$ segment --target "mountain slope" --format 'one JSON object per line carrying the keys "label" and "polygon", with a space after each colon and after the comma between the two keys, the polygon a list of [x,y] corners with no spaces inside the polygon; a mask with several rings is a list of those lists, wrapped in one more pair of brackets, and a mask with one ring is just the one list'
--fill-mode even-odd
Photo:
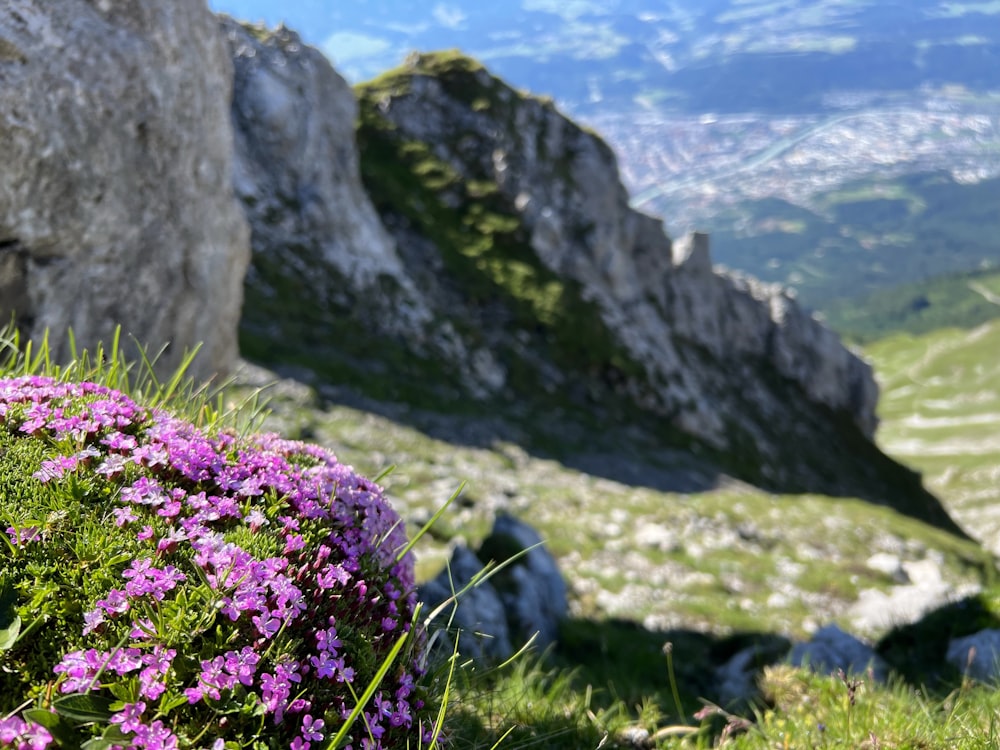
{"label": "mountain slope", "polygon": [[942,329],[920,336],[900,334],[872,344],[866,348],[877,363],[884,394],[879,411],[886,423],[877,440],[888,453],[922,469],[931,487],[947,501],[953,515],[996,555],[1000,550],[1000,519],[996,510],[1000,494],[1000,439],[997,428],[1000,423],[1000,398],[996,386],[1000,372],[996,354],[1000,349],[1000,321],[994,320],[969,330]]}
{"label": "mountain slope", "polygon": [[866,496],[953,527],[916,477],[882,456],[866,437],[874,427],[870,410],[876,396],[869,369],[780,289],[712,270],[705,237],[671,243],[656,220],[629,209],[612,153],[600,139],[562,117],[550,103],[516,93],[474,61],[455,53],[416,56],[405,66],[359,88],[361,115],[359,138],[364,179],[412,274],[431,267],[418,284],[439,290],[428,296],[448,300],[449,310],[477,336],[484,336],[508,373],[499,397],[513,399],[546,390],[602,417],[620,409],[638,426],[697,445],[732,472],[770,487]]}
{"label": "mountain slope", "polygon": [[[884,456],[871,442],[877,393],[870,369],[779,288],[712,270],[705,236],[670,242],[658,221],[630,209],[612,152],[600,139],[566,119],[549,103],[514,91],[475,62],[456,53],[424,56],[360,89],[360,169],[378,218],[357,186],[356,154],[345,119],[355,110],[340,79],[288,29],[273,34],[224,22],[236,66],[237,189],[252,225],[254,258],[248,281],[242,344],[252,358],[306,368],[340,391],[409,405],[412,420],[432,424],[434,411],[481,415],[478,441],[513,437],[533,450],[569,456],[589,472],[607,473],[638,445],[676,481],[688,464],[705,482],[725,472],[772,489],[863,497],[961,533],[916,476]],[[366,232],[348,232],[363,216]]]}

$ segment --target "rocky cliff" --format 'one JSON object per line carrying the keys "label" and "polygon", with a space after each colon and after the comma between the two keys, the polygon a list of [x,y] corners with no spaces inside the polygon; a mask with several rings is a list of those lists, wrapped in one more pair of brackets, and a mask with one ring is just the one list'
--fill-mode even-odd
{"label": "rocky cliff", "polygon": [[[692,448],[721,462],[725,469],[770,489],[862,496],[956,529],[916,476],[887,458],[873,445],[877,388],[870,367],[795,302],[788,291],[712,267],[706,237],[697,235],[672,243],[656,220],[629,208],[612,151],[595,135],[567,120],[547,101],[516,92],[477,63],[452,52],[412,57],[408,65],[360,88],[362,173],[413,275],[464,322],[468,335],[485,338],[505,370],[503,394],[514,401],[541,392],[574,401],[592,412],[643,425],[669,442],[690,438]],[[637,408],[616,413],[606,405],[618,402]]]}
{"label": "rocky cliff", "polygon": [[163,373],[174,369],[185,349],[204,343],[192,373],[203,378],[231,366],[237,354],[237,328],[248,256],[247,225],[232,194],[231,62],[204,0],[128,3],[79,0],[10,0],[0,8],[0,286],[0,314],[5,320],[13,313],[24,333],[38,338],[48,328],[57,360],[66,354],[66,330],[72,327],[80,346],[110,339],[116,325],[154,351],[170,343],[160,364]]}
{"label": "rocky cliff", "polygon": [[[602,140],[564,118],[549,102],[517,93],[478,64],[455,53],[415,56],[405,67],[359,88],[359,111],[340,79],[287,29],[271,34],[224,22],[238,71],[234,111],[239,151],[237,185],[253,227],[254,252],[243,338],[248,352],[273,362],[291,359],[378,397],[387,395],[436,409],[469,410],[473,399],[484,414],[515,414],[526,421],[556,412],[585,414],[585,429],[605,431],[624,421],[671,446],[688,448],[736,475],[777,490],[859,495],[956,529],[916,476],[886,458],[872,443],[877,390],[870,368],[798,305],[787,291],[713,269],[704,235],[672,243],[657,220],[630,209],[613,154]],[[349,123],[357,111],[362,191]]]}
{"label": "rocky cliff", "polygon": [[319,51],[302,44],[297,34],[283,27],[271,32],[221,17],[220,24],[234,63],[235,75],[232,115],[235,141],[234,187],[252,227],[253,260],[246,285],[247,297],[242,324],[246,354],[312,366],[322,359],[340,378],[380,368],[390,353],[404,359],[412,355],[445,358],[467,375],[466,382],[476,382],[472,370],[491,357],[488,352],[467,349],[447,318],[435,317],[434,307],[403,264],[394,239],[384,227],[361,182],[355,132],[358,104],[349,86]]}

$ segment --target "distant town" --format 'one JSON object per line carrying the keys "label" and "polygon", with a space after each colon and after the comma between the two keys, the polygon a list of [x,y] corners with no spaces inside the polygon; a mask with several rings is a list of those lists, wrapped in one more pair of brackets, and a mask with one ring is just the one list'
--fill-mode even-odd
{"label": "distant town", "polygon": [[958,182],[976,182],[1000,175],[1000,98],[970,98],[959,92],[934,93],[918,101],[869,103],[864,94],[845,95],[830,105],[842,108],[823,115],[782,116],[750,114],[685,116],[649,114],[604,115],[587,119],[618,153],[623,178],[637,208],[663,217],[669,231],[676,234],[706,225],[720,211],[744,201],[775,197],[810,208],[810,198],[852,181],[871,176],[884,177],[917,172],[946,171]]}

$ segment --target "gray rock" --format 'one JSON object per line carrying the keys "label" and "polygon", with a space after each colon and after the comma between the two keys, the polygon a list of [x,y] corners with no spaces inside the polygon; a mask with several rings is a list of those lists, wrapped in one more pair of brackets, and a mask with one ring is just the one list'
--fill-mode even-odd
{"label": "gray rock", "polygon": [[853,636],[844,632],[835,625],[829,625],[817,631],[809,642],[795,644],[790,651],[789,658],[790,663],[795,666],[806,666],[818,673],[835,673],[841,669],[847,674],[863,675],[870,669],[875,679],[880,682],[884,682],[888,675],[888,664],[869,646]]}
{"label": "gray rock", "polygon": [[[384,99],[381,109],[403,137],[435,145],[437,155],[469,180],[488,176],[520,214],[537,257],[557,275],[580,282],[584,298],[598,303],[605,321],[654,383],[649,405],[670,416],[687,431],[723,449],[731,444],[733,420],[750,420],[734,412],[719,392],[732,389],[722,381],[742,375],[744,363],[762,360],[799,387],[814,402],[849,414],[867,436],[874,433],[877,387],[870,367],[842,345],[837,337],[796,304],[787,290],[712,269],[707,237],[700,234],[674,244],[665,234],[660,221],[631,209],[612,150],[596,136],[570,122],[548,102],[517,94],[480,69],[474,82],[444,84],[438,77],[415,74],[399,92]],[[451,91],[467,94],[469,86],[479,86],[484,100],[496,100],[491,106],[472,109]],[[767,410],[784,410],[763,388],[753,392]],[[711,355],[712,362],[697,362],[694,350]],[[761,425],[740,425],[759,434]]]}
{"label": "gray rock", "polygon": [[965,637],[952,639],[949,643],[946,654],[946,661],[962,673],[981,682],[994,683],[1000,681],[1000,630],[988,629]]}
{"label": "gray rock", "polygon": [[361,183],[354,129],[358,106],[349,86],[318,50],[303,44],[295,32],[282,27],[272,31],[249,27],[224,16],[218,20],[229,46],[235,70],[232,116],[236,147],[234,186],[253,228],[253,253],[281,264],[326,264],[363,287],[371,287],[381,274],[399,279],[403,272],[392,240],[384,229]]}
{"label": "gray rock", "polygon": [[[488,581],[464,591],[455,604],[448,603],[431,624],[432,629],[443,631],[451,639],[458,638],[460,653],[481,662],[496,662],[506,660],[514,653],[508,628],[505,606],[495,588]],[[457,546],[447,567],[434,579],[420,588],[419,597],[426,607],[425,614],[429,614],[455,594],[462,591],[483,569],[483,564],[468,547]]]}
{"label": "gray rock", "polygon": [[876,589],[864,589],[859,592],[858,600],[849,608],[852,626],[866,632],[875,632],[918,620],[932,610],[976,593],[982,588],[973,582],[958,585],[943,578],[940,563],[928,557],[922,560],[901,562],[897,557],[893,566],[892,555],[876,555],[868,560],[867,566],[888,572],[892,571],[904,584],[893,586],[887,591]]}
{"label": "gray rock", "polygon": [[485,561],[491,559],[498,564],[519,555],[514,562],[492,578],[506,609],[510,629],[516,640],[524,642],[536,634],[535,646],[542,650],[556,641],[561,620],[568,614],[567,588],[555,559],[543,545],[543,540],[535,529],[510,515],[503,514],[496,517],[492,532],[483,543],[478,556]]}
{"label": "gray rock", "polygon": [[870,569],[882,573],[891,578],[897,583],[905,584],[910,582],[908,575],[902,565],[900,556],[884,552],[879,552],[869,557],[865,564]]}
{"label": "gray rock", "polygon": [[494,392],[505,384],[505,372],[488,349],[466,347],[446,320],[434,319],[430,304],[401,261],[394,239],[388,234],[362,183],[355,133],[359,107],[352,90],[321,52],[303,43],[297,33],[282,26],[274,30],[247,26],[224,16],[219,19],[236,70],[232,114],[236,150],[234,184],[252,228],[252,262],[247,284],[256,305],[246,310],[244,328],[272,340],[289,335],[279,327],[282,320],[291,321],[290,331],[322,339],[335,334],[337,325],[353,319],[351,336],[361,327],[364,336],[404,337],[413,351],[422,355],[442,356],[459,365],[471,391],[478,396]]}
{"label": "gray rock", "polygon": [[730,710],[740,710],[755,703],[760,697],[758,680],[764,667],[779,661],[787,655],[791,644],[788,640],[780,636],[769,636],[759,642],[740,650],[715,670],[717,698],[720,705]]}
{"label": "gray rock", "polygon": [[78,345],[92,346],[99,340],[109,341],[116,326],[154,350],[169,344],[159,368],[164,373],[175,368],[185,349],[204,342],[191,373],[200,378],[228,369],[235,362],[243,280],[248,260],[248,231],[232,191],[232,139],[228,105],[232,89],[232,65],[214,19],[202,0],[140,1],[123,4],[100,0],[9,0],[0,9],[0,233],[0,318],[15,314],[24,333],[37,338],[48,328],[56,359],[67,356],[66,330],[72,327]]}
{"label": "gray rock", "polygon": [[457,546],[448,567],[420,590],[419,594],[429,613],[484,571],[484,565],[491,561],[497,564],[515,560],[460,596],[455,607],[449,605],[433,625],[444,628],[449,632],[461,631],[460,650],[464,655],[484,662],[495,662],[507,659],[534,637],[533,646],[540,649],[549,646],[557,639],[560,621],[568,614],[567,590],[554,558],[541,544],[542,539],[533,528],[507,515],[497,516],[493,530],[476,555],[464,546]]}

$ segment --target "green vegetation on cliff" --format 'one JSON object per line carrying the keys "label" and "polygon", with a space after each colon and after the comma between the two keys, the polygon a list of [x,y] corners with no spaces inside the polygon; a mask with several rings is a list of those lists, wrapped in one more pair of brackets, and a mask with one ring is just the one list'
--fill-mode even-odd
{"label": "green vegetation on cliff", "polygon": [[[527,228],[512,201],[504,196],[482,163],[489,158],[482,135],[470,127],[466,135],[469,145],[446,144],[468,155],[460,164],[451,162],[434,145],[406,137],[379,109],[385,97],[406,95],[416,78],[432,78],[444,93],[472,112],[488,113],[499,122],[494,125],[512,132],[513,112],[521,103],[506,85],[489,75],[480,64],[454,51],[414,56],[406,66],[356,88],[361,108],[358,133],[363,181],[381,213],[400,216],[415,235],[432,243],[440,253],[444,268],[435,280],[452,293],[463,314],[455,315],[457,330],[471,341],[478,341],[486,328],[520,332],[523,337],[518,345],[509,339],[498,341],[513,389],[523,394],[539,381],[538,367],[548,361],[566,372],[579,374],[603,383],[618,383],[627,375],[643,378],[644,373],[616,341],[595,304],[583,297],[580,284],[545,267],[532,247]],[[559,166],[559,156],[552,155],[553,165]]]}

